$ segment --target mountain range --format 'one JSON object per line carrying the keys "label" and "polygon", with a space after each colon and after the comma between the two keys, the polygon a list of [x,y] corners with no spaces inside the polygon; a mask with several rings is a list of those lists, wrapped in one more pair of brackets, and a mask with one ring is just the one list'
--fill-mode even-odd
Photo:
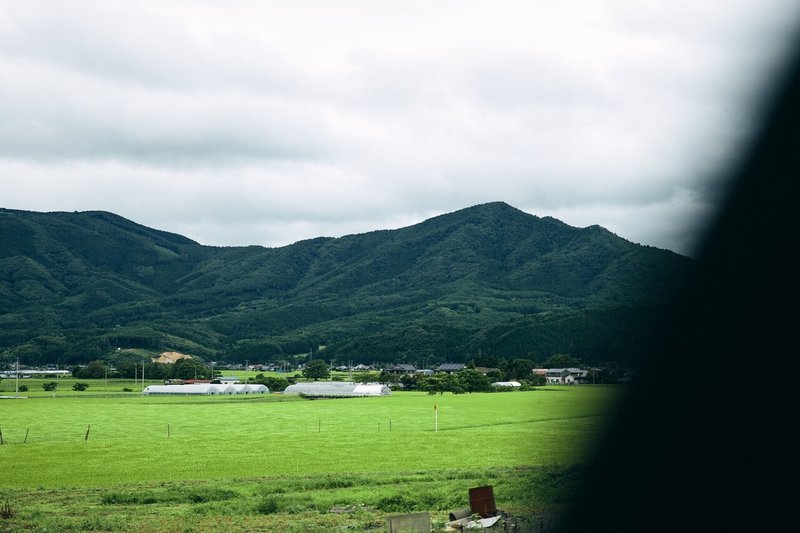
{"label": "mountain range", "polygon": [[428,366],[442,361],[491,363],[500,358],[526,358],[541,361],[554,354],[568,354],[585,362],[632,361],[647,355],[649,325],[657,318],[694,260],[666,250],[632,243],[596,225],[578,229],[551,217],[535,217],[500,201],[469,207],[396,230],[383,230],[335,238],[319,237],[276,248],[205,246],[180,235],[149,228],[108,212],[32,212],[0,208],[0,362],[75,364],[108,357],[122,350],[180,351],[208,360],[235,362],[273,362],[311,356],[348,363],[407,362]]}

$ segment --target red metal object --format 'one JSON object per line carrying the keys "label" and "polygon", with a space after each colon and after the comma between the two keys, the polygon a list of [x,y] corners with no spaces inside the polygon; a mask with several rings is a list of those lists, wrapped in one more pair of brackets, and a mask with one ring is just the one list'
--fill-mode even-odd
{"label": "red metal object", "polygon": [[484,518],[492,517],[496,516],[497,512],[492,486],[484,486],[469,489],[470,507],[472,513],[477,514]]}

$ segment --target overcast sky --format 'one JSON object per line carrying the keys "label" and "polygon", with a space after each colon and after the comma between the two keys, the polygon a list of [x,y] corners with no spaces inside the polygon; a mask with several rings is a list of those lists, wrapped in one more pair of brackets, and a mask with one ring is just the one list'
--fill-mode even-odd
{"label": "overcast sky", "polygon": [[367,1],[205,2],[199,1],[51,2],[0,0],[0,207],[40,211],[107,210],[154,228],[180,233],[203,244],[281,246],[307,238],[398,228],[479,203],[502,201],[531,214],[553,216],[573,226],[600,225],[629,240],[690,255],[704,220],[718,203],[721,177],[740,152],[756,124],[762,95],[776,79],[800,13],[797,0],[587,1]]}

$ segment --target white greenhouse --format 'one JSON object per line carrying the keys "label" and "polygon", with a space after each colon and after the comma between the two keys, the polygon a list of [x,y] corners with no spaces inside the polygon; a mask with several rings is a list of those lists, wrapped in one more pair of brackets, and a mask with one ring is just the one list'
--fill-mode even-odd
{"label": "white greenhouse", "polygon": [[210,384],[204,383],[202,384],[162,385],[151,385],[146,387],[143,391],[143,395],[226,395],[249,394],[264,394],[269,392],[267,387],[259,384],[253,385],[249,385]]}
{"label": "white greenhouse", "polygon": [[234,390],[234,394],[265,394],[269,392],[269,388],[262,384],[232,384],[228,386]]}
{"label": "white greenhouse", "polygon": [[521,383],[520,383],[516,381],[503,381],[501,382],[495,382],[491,383],[492,386],[499,387],[521,387]]}
{"label": "white greenhouse", "polygon": [[288,386],[284,391],[284,395],[301,395],[311,397],[360,397],[387,396],[391,394],[391,390],[388,386],[378,383],[371,383],[365,384],[349,382],[324,382],[306,382],[298,383]]}
{"label": "white greenhouse", "polygon": [[146,387],[143,391],[143,395],[217,395],[222,394],[221,385],[201,384],[180,384],[178,385],[151,385]]}

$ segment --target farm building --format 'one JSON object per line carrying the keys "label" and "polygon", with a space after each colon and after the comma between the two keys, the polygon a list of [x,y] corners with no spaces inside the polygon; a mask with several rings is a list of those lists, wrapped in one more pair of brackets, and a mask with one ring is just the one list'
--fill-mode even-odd
{"label": "farm building", "polygon": [[520,383],[516,381],[504,381],[502,382],[495,382],[491,383],[492,386],[503,387],[521,387],[521,383]]}
{"label": "farm building", "polygon": [[301,395],[313,397],[352,397],[375,396],[387,396],[391,394],[391,390],[388,386],[378,383],[373,383],[365,384],[349,382],[303,382],[288,386],[284,391],[284,395]]}
{"label": "farm building", "polygon": [[437,368],[437,372],[452,373],[460,372],[462,370],[467,366],[462,363],[444,363]]}
{"label": "farm building", "polygon": [[549,384],[572,384],[575,379],[571,374],[569,369],[563,368],[552,368],[547,370],[546,375],[548,385]]}
{"label": "farm building", "polygon": [[222,385],[198,384],[171,384],[169,385],[151,385],[146,387],[143,391],[143,395],[179,395],[183,394],[210,395],[216,395],[223,394]]}
{"label": "farm building", "polygon": [[399,374],[411,374],[416,371],[416,367],[412,365],[406,364],[399,364],[387,368],[386,370],[388,373]]}
{"label": "farm building", "polygon": [[264,394],[269,392],[268,388],[263,385],[236,385],[214,384],[185,384],[183,385],[153,385],[146,387],[143,391],[143,395],[224,395],[247,394]]}
{"label": "farm building", "polygon": [[233,388],[235,394],[264,394],[269,392],[269,389],[265,385],[261,384],[233,384],[228,387]]}

